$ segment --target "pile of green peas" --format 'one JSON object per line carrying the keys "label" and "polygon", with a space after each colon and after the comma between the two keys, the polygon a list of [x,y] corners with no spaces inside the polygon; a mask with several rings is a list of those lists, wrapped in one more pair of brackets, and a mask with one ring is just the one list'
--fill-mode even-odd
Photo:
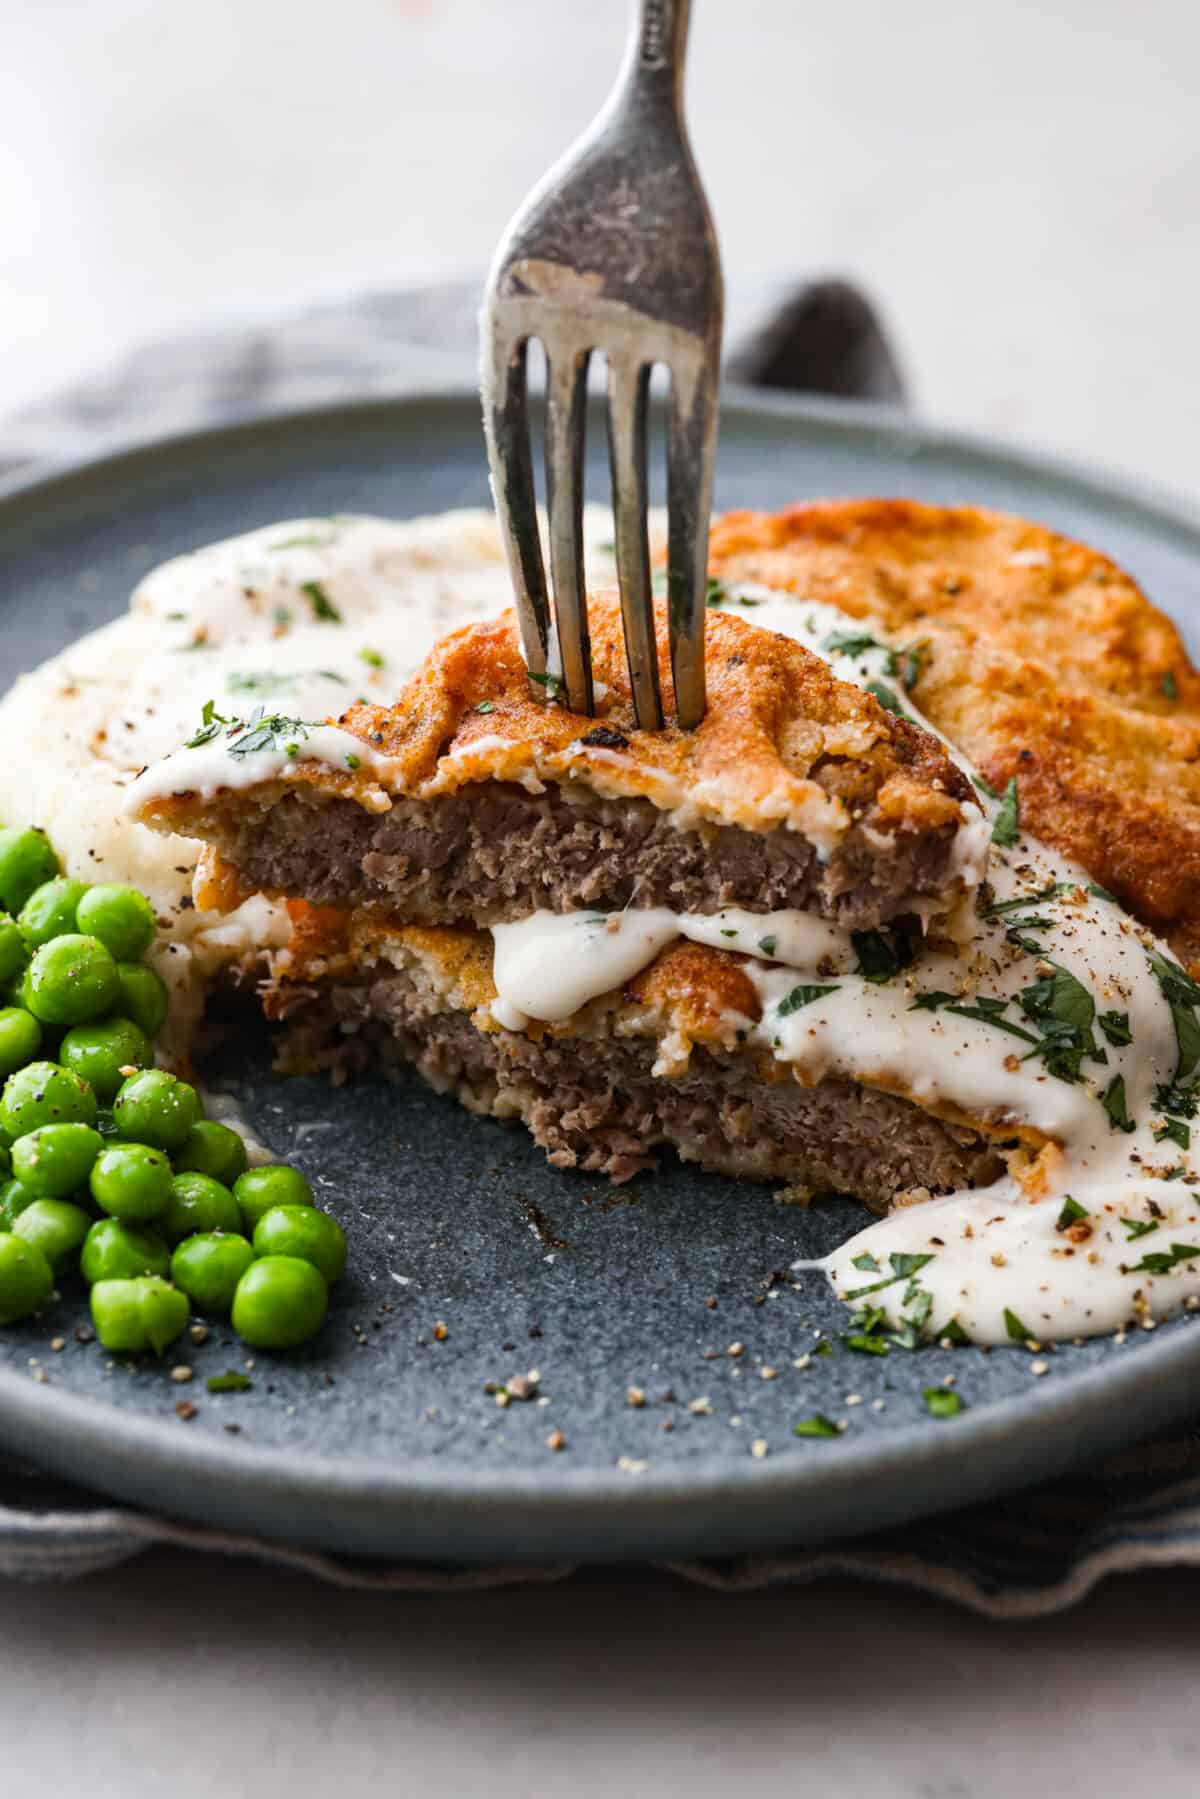
{"label": "pile of green peas", "polygon": [[285,1165],[251,1167],[239,1133],[206,1117],[195,1087],[154,1064],[153,1040],[167,1017],[167,990],[142,959],[155,937],[156,919],[147,897],[123,884],[90,885],[66,878],[43,831],[5,829],[0,831],[0,1274],[0,1325],[27,1317],[49,1298],[57,1280],[78,1271],[89,1285],[92,1322],[101,1345],[115,1352],[163,1351],[186,1330],[193,1305],[206,1315],[228,1315],[242,1340],[259,1349],[286,1349],[308,1340],[325,1320],[329,1287],[346,1267],[346,1240],[335,1219],[314,1207],[312,1189],[301,1171]]}

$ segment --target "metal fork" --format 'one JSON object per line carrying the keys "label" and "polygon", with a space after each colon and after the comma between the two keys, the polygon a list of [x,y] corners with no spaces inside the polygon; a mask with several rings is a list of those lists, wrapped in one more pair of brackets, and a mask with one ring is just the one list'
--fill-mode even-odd
{"label": "metal fork", "polygon": [[[642,729],[659,730],[663,717],[653,615],[647,531],[647,400],[652,365],[665,365],[671,375],[667,414],[669,637],[678,722],[687,729],[699,723],[706,709],[704,654],[708,530],[716,433],[723,285],[715,232],[683,124],[682,82],[691,0],[637,0],[627,53],[613,93],[592,126],[532,192],[502,237],[489,278],[483,308],[481,386],[492,486],[507,555],[530,674],[561,679],[572,710],[591,715],[594,701],[583,564],[582,513],[588,364],[592,352],[604,351],[608,364],[608,430],[615,519],[615,546],[628,665],[637,721]],[[527,346],[539,339],[547,358],[546,479],[554,618],[551,622],[537,520],[527,401]]]}

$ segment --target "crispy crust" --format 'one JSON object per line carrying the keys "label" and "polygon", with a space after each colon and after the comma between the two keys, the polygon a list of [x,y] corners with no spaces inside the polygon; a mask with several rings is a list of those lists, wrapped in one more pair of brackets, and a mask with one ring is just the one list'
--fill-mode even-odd
{"label": "crispy crust", "polygon": [[[315,795],[350,797],[375,811],[387,808],[387,794],[429,799],[480,780],[581,783],[607,798],[645,798],[682,822],[723,824],[761,832],[783,825],[802,832],[828,852],[859,822],[882,833],[951,833],[959,827],[972,790],[935,740],[887,711],[869,694],[833,678],[823,661],[789,639],[719,613],[709,613],[706,644],[709,711],[697,731],[640,732],[635,727],[618,600],[602,594],[589,601],[594,671],[603,698],[593,719],[532,697],[513,614],[451,633],[437,645],[418,674],[391,708],[357,703],[338,722],[387,762],[357,774],[298,759],[285,778],[209,797],[179,792],[147,803],[142,821],[186,834],[217,829],[222,816],[270,805],[283,793],[303,786]],[[656,620],[660,669],[668,710],[673,706],[665,615],[660,607]]]}
{"label": "crispy crust", "polygon": [[712,535],[712,567],[726,579],[755,580],[833,604],[927,645],[913,699],[998,789],[1017,776],[1022,821],[1034,834],[1075,859],[1139,918],[1165,936],[1194,971],[1200,967],[1200,681],[1175,627],[1116,564],[1094,550],[1024,520],[977,508],[936,508],[905,501],[865,500],[805,504],[775,515],[736,513],[719,520]]}

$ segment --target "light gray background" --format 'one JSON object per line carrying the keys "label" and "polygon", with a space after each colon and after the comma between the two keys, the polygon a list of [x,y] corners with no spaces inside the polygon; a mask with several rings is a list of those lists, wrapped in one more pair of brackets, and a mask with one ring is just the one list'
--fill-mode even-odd
{"label": "light gray background", "polygon": [[[0,1597],[0,1701],[6,1790],[60,1792],[85,1780],[92,1799],[385,1792],[722,1795],[761,1776],[778,1789],[968,1799],[1052,1790],[1061,1799],[1138,1787],[1170,1799],[1197,1791],[1200,1741],[1196,1710],[1198,1577],[1163,1573],[1113,1583],[1068,1617],[998,1627],[904,1593],[839,1585],[742,1597],[716,1596],[656,1577],[603,1576],[555,1589],[436,1599],[349,1594],[255,1566],[159,1553],[79,1586],[6,1589]],[[697,0],[691,90],[696,141],[732,270],[829,270],[862,279],[884,304],[925,414],[1081,454],[1200,495],[1199,140],[1194,97],[1200,15],[1192,0],[875,0]],[[439,276],[479,265],[512,205],[601,97],[624,27],[618,0],[0,0],[0,411],[16,408],[149,336],[249,314],[268,317],[318,296]]]}

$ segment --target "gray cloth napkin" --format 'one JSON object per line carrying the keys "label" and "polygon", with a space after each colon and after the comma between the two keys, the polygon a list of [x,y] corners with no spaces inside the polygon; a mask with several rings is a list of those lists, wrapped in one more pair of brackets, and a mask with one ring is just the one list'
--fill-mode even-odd
{"label": "gray cloth napkin", "polygon": [[[267,325],[244,325],[147,346],[116,367],[14,417],[0,432],[0,478],[94,453],[109,445],[327,402],[428,391],[472,378],[478,281],[331,303]],[[1132,1450],[1038,1492],[837,1546],[719,1564],[669,1563],[682,1578],[729,1590],[842,1574],[927,1590],[995,1617],[1027,1617],[1066,1608],[1109,1573],[1142,1567],[1200,1563],[1200,1438],[1182,1437]],[[332,1584],[398,1591],[462,1590],[565,1578],[571,1566],[511,1566],[458,1570],[363,1563],[148,1514],[71,1485],[27,1463],[0,1454],[0,1575],[27,1580],[67,1579],[116,1564],[157,1543],[252,1557],[301,1568]],[[868,300],[843,281],[768,284],[732,294],[726,373],[748,383],[896,404],[904,401],[903,379],[884,332]]]}

